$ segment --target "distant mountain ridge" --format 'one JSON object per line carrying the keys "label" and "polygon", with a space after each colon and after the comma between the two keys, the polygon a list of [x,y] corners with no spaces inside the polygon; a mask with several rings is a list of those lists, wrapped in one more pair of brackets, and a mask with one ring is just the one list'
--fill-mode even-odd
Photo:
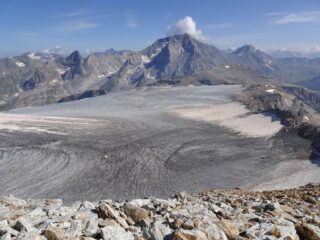
{"label": "distant mountain ridge", "polygon": [[57,102],[63,100],[73,100],[80,96],[94,96],[112,91],[127,90],[143,86],[168,85],[194,85],[271,83],[276,84],[302,82],[320,76],[320,59],[311,60],[303,58],[276,59],[251,45],[245,45],[232,52],[225,52],[212,45],[201,43],[187,34],[181,34],[160,39],[144,49],[136,52],[128,50],[120,51],[109,49],[103,52],[91,53],[84,58],[77,50],[67,56],[63,56],[54,51],[48,51],[44,53],[30,52],[16,57],[0,59],[0,103],[3,109],[7,109],[32,105],[40,105]]}

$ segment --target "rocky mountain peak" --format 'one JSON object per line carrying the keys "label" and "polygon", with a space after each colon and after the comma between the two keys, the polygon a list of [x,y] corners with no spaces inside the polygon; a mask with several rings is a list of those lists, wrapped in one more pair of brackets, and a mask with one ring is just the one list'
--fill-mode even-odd
{"label": "rocky mountain peak", "polygon": [[79,66],[82,60],[81,56],[79,52],[80,51],[75,50],[77,51],[72,52],[68,57],[66,57],[65,61],[66,65],[75,66],[73,65]]}
{"label": "rocky mountain peak", "polygon": [[258,49],[252,45],[245,45],[241,47],[240,47],[234,51],[234,54],[239,54],[244,53],[248,54],[249,53],[253,53],[257,51],[258,51]]}
{"label": "rocky mountain peak", "polygon": [[237,49],[233,52],[233,56],[234,55],[242,57],[253,57],[257,59],[259,59],[265,62],[268,62],[272,60],[272,57],[266,53],[258,49],[252,45],[245,45]]}

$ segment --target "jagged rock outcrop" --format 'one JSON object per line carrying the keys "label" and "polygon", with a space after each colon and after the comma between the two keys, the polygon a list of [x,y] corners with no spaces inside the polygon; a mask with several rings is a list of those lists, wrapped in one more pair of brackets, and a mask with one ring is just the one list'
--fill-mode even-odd
{"label": "jagged rock outcrop", "polygon": [[282,86],[282,90],[283,89],[287,92],[295,96],[301,101],[305,103],[319,112],[320,112],[320,92],[312,91],[302,87],[294,86]]}
{"label": "jagged rock outcrop", "polygon": [[211,240],[254,239],[280,239],[287,240],[310,239],[320,240],[320,185],[309,185],[296,189],[265,192],[254,192],[242,190],[220,190],[197,193],[189,195],[183,192],[167,200],[154,198],[137,199],[124,202],[118,202],[110,200],[103,200],[99,202],[75,202],[69,206],[64,206],[61,200],[36,200],[30,199],[24,200],[11,197],[0,197],[0,239],[4,240],[11,239],[47,239],[51,240],[64,239],[78,239],[89,240],[97,239],[120,240]]}
{"label": "jagged rock outcrop", "polygon": [[282,124],[288,129],[293,129],[302,137],[311,141],[314,149],[311,158],[318,157],[320,150],[320,131],[318,110],[320,101],[319,98],[319,94],[300,87],[288,86],[276,87],[272,85],[255,85],[247,88],[237,99],[245,104],[252,112],[259,113],[273,114],[280,119]]}
{"label": "jagged rock outcrop", "polygon": [[82,59],[80,53],[77,51],[75,51],[69,55],[65,60],[63,64],[67,67],[69,67],[69,71],[68,69],[63,75],[62,73],[62,79],[65,80],[71,80],[75,78],[77,74],[78,75],[79,75],[83,73],[82,64]]}
{"label": "jagged rock outcrop", "polygon": [[312,115],[314,111],[309,107],[301,101],[291,94],[286,93],[282,88],[266,84],[268,85],[253,85],[248,87],[238,98],[238,100],[244,103],[249,109],[255,113],[270,113],[274,114],[281,119],[282,124],[286,126],[295,128],[299,127],[302,123],[307,121]]}

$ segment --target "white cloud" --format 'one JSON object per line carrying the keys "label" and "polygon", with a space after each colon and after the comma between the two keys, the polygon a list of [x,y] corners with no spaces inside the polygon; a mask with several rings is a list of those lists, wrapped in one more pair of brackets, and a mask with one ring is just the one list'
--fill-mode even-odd
{"label": "white cloud", "polygon": [[278,15],[272,14],[274,15],[269,14],[268,16],[279,16],[278,18],[274,19],[273,24],[282,25],[294,23],[319,23],[320,21],[320,11],[304,11],[306,12],[290,13],[282,13],[284,14],[279,13]]}
{"label": "white cloud", "polygon": [[303,44],[295,44],[287,45],[287,46],[280,49],[281,50],[288,51],[292,51],[299,52],[303,54],[309,54],[316,53],[320,52],[320,44],[311,44],[305,43]]}
{"label": "white cloud", "polygon": [[125,27],[130,28],[135,28],[139,26],[139,24],[136,16],[134,11],[132,10],[127,10],[125,13]]}
{"label": "white cloud", "polygon": [[234,26],[234,24],[232,23],[221,23],[217,24],[208,24],[206,27],[210,29],[214,29],[225,28],[229,28]]}
{"label": "white cloud", "polygon": [[93,13],[91,12],[93,11],[84,9],[81,9],[77,10],[70,12],[63,13],[58,16],[64,17],[68,17],[73,18],[71,17],[87,16]]}
{"label": "white cloud", "polygon": [[285,15],[289,12],[270,12],[263,15],[264,16],[280,16]]}
{"label": "white cloud", "polygon": [[98,27],[98,23],[86,20],[87,19],[78,19],[78,20],[66,22],[62,24],[55,28],[57,31],[68,32],[77,32],[86,30],[93,29]]}
{"label": "white cloud", "polygon": [[178,20],[175,25],[168,26],[167,29],[167,34],[170,35],[182,34],[186,33],[190,35],[196,39],[202,42],[209,42],[209,38],[205,36],[201,30],[199,29],[197,29],[196,22],[189,16],[187,16],[182,19]]}

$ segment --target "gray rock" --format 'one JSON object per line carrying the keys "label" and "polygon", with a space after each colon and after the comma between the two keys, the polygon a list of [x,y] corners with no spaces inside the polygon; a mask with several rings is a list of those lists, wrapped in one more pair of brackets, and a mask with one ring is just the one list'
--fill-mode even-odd
{"label": "gray rock", "polygon": [[69,238],[72,239],[76,239],[80,237],[81,235],[81,221],[79,220],[72,220],[71,223],[70,227],[66,230],[66,232]]}
{"label": "gray rock", "polygon": [[99,230],[97,221],[91,220],[89,221],[88,221],[86,226],[84,230],[84,235],[88,237],[91,237],[95,235],[96,233],[97,235],[98,230]]}
{"label": "gray rock", "polygon": [[83,201],[80,207],[80,208],[84,207],[82,208],[89,209],[95,209],[96,207],[94,203],[88,201],[84,201],[84,203]]}
{"label": "gray rock", "polygon": [[1,221],[0,222],[0,229],[7,227],[8,227],[8,221],[7,220],[3,220]]}
{"label": "gray rock", "polygon": [[134,240],[134,238],[131,232],[127,232],[122,228],[120,226],[114,225],[116,226],[107,226],[102,229],[102,235],[104,240]]}
{"label": "gray rock", "polygon": [[37,225],[45,221],[47,218],[46,211],[45,213],[42,209],[38,208],[25,215],[26,218],[28,218],[32,225]]}
{"label": "gray rock", "polygon": [[18,236],[19,232],[16,230],[11,228],[11,227],[8,227],[0,229],[0,235],[5,234],[9,234],[13,236]]}
{"label": "gray rock", "polygon": [[212,223],[204,227],[203,228],[202,230],[210,240],[228,240],[228,239],[225,233],[216,225]]}
{"label": "gray rock", "polygon": [[194,228],[194,224],[193,220],[189,219],[183,223],[182,226],[184,229],[190,230]]}
{"label": "gray rock", "polygon": [[31,233],[26,233],[20,234],[18,235],[17,240],[45,240],[47,239],[43,236],[42,236],[35,232],[29,232]]}
{"label": "gray rock", "polygon": [[10,218],[11,214],[11,213],[10,209],[6,207],[1,204],[0,205],[0,221],[5,220]]}
{"label": "gray rock", "polygon": [[152,240],[161,240],[166,239],[171,235],[172,231],[170,228],[162,224],[161,222],[157,221],[153,223],[152,223],[148,231],[149,234]]}
{"label": "gray rock", "polygon": [[11,240],[11,234],[9,233],[5,233],[4,235],[0,236],[0,240]]}
{"label": "gray rock", "polygon": [[15,226],[15,230],[16,229],[21,232],[24,231],[29,232],[33,232],[37,230],[33,227],[33,225],[28,218],[24,217],[20,217],[17,222]]}

